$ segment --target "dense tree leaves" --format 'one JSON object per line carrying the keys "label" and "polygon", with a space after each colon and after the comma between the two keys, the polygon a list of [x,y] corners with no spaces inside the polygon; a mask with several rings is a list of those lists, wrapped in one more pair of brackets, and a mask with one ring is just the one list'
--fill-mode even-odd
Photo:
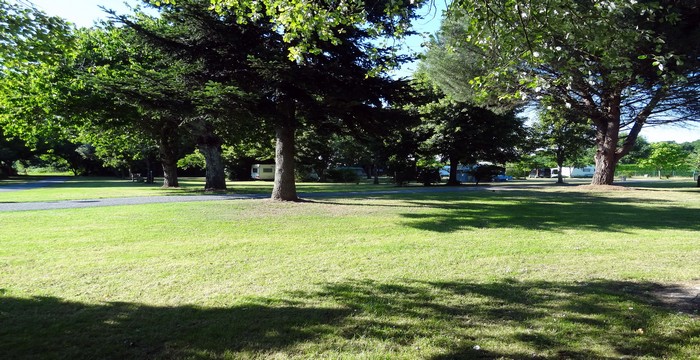
{"label": "dense tree leaves", "polygon": [[52,85],[60,74],[57,68],[73,44],[71,28],[63,19],[49,16],[24,2],[17,3],[0,0],[0,125],[6,135],[19,137],[28,142],[35,145],[39,138],[67,136],[58,124],[59,119],[50,110],[57,99],[64,95],[56,92]]}
{"label": "dense tree leaves", "polygon": [[445,99],[429,105],[423,108],[423,130],[428,132],[430,136],[422,145],[422,149],[428,149],[430,153],[441,155],[445,160],[449,160],[450,166],[450,178],[447,184],[457,184],[456,173],[458,164],[474,164],[478,161],[487,161],[502,164],[517,159],[519,145],[524,141],[525,133],[523,126],[523,120],[518,118],[513,111],[502,115],[487,109],[461,102]]}
{"label": "dense tree leaves", "polygon": [[[353,130],[382,129],[378,121],[392,92],[396,93],[399,87],[386,76],[367,76],[374,68],[386,66],[397,60],[390,48],[383,47],[372,41],[376,34],[356,24],[340,24],[339,41],[333,41],[320,35],[316,38],[318,51],[306,53],[292,61],[288,59],[284,33],[274,26],[274,20],[268,15],[242,21],[237,8],[220,8],[217,14],[209,11],[207,1],[186,0],[172,5],[160,4],[161,18],[153,26],[128,18],[120,18],[124,23],[149,37],[151,43],[179,58],[197,62],[202,65],[201,77],[213,83],[239,89],[229,99],[231,109],[246,109],[258,122],[249,134],[251,138],[268,129],[274,132],[277,140],[276,153],[277,171],[272,197],[281,200],[297,200],[294,182],[295,131],[307,127],[323,128],[332,133],[344,128]],[[373,21],[389,21],[383,13],[375,13],[384,3],[378,1],[366,5]],[[228,128],[219,125],[233,122],[235,115],[213,124],[216,129]]]}
{"label": "dense tree leaves", "polygon": [[71,69],[73,73],[68,89],[74,94],[67,102],[66,116],[72,118],[74,124],[81,123],[84,129],[111,131],[120,130],[124,136],[135,135],[132,140],[139,147],[148,147],[152,141],[157,144],[164,177],[163,187],[178,187],[176,163],[180,154],[181,126],[196,115],[195,94],[202,89],[188,75],[197,70],[197,65],[173,58],[144,42],[132,31],[121,27],[107,26],[81,32]]}
{"label": "dense tree leaves", "polygon": [[[325,44],[330,43],[336,46],[347,40],[344,32],[349,28],[362,28],[369,32],[371,37],[400,36],[407,34],[415,11],[424,1],[402,0],[388,0],[374,1],[348,0],[336,1],[314,0],[310,1],[298,0],[210,0],[210,3],[217,12],[224,14],[234,14],[236,23],[245,24],[266,19],[274,28],[276,33],[281,34],[285,45],[287,56],[291,61],[300,62],[309,54],[323,54]],[[163,4],[180,4],[184,0],[150,0],[151,3],[159,6]],[[376,70],[386,69],[386,65],[393,65],[381,62]]]}
{"label": "dense tree leaves", "polygon": [[70,46],[70,26],[62,18],[49,16],[32,6],[31,3],[0,0],[0,65],[0,73],[5,75],[9,72],[21,71],[24,66],[41,62],[51,62],[58,61],[65,48]]}
{"label": "dense tree leaves", "polygon": [[679,144],[668,142],[659,142],[651,144],[651,151],[649,157],[640,161],[640,165],[651,167],[657,170],[660,177],[662,170],[670,171],[679,169],[686,166],[689,155]]}
{"label": "dense tree leaves", "polygon": [[425,67],[421,66],[421,70],[415,74],[414,89],[422,95],[412,106],[419,115],[422,123],[417,127],[418,134],[422,134],[420,149],[424,158],[430,159],[439,156],[450,164],[450,177],[447,184],[457,185],[457,170],[458,164],[474,165],[479,161],[485,161],[504,164],[517,158],[521,147],[525,140],[524,120],[516,116],[515,110],[500,113],[463,101],[456,100],[436,88],[430,75],[423,72]]}
{"label": "dense tree leaves", "polygon": [[[635,143],[630,150],[628,154],[624,157],[620,159],[620,164],[637,164],[642,160],[647,158],[650,154],[651,150],[651,145],[643,136],[639,136],[635,141]],[[626,138],[627,134],[622,134],[620,141],[620,145],[622,145]]]}

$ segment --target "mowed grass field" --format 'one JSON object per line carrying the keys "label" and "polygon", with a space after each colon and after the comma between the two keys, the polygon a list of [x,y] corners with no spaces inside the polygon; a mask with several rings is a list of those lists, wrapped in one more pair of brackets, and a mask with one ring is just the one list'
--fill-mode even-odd
{"label": "mowed grass field", "polygon": [[627,190],[591,189],[581,186],[500,188],[496,190],[336,197],[297,203],[276,203],[264,199],[0,213],[0,358],[140,358],[221,358],[442,359],[465,358],[663,358],[700,359],[700,300],[692,298],[700,289],[700,192],[690,183],[686,186],[636,188]]}
{"label": "mowed grass field", "polygon": [[[22,184],[30,184],[40,180],[49,179],[51,177],[29,176],[21,176],[0,181],[0,202],[27,202],[54,201],[153,196],[192,195],[200,195],[205,194],[204,187],[205,182],[204,178],[189,177],[179,178],[179,188],[162,189],[162,179],[157,179],[154,184],[138,183],[112,177],[67,177],[65,182],[47,187],[34,188],[30,191],[2,192],[3,187],[16,186]],[[370,180],[364,180],[358,184],[352,183],[300,183],[296,185],[299,192],[325,192],[382,190],[395,188],[384,179],[380,185],[373,185]],[[227,191],[216,193],[241,194],[270,194],[274,184],[270,181],[228,181],[227,186]]]}

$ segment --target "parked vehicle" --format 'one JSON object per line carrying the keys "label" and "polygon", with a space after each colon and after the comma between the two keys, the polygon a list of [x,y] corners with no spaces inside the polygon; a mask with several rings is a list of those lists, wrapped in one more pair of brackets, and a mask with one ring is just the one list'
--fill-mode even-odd
{"label": "parked vehicle", "polygon": [[537,169],[532,169],[529,175],[529,178],[547,178],[551,177],[551,169],[547,168],[539,168]]}
{"label": "parked vehicle", "polygon": [[275,175],[275,164],[253,164],[251,168],[251,178],[255,180],[273,180]]}
{"label": "parked vehicle", "polygon": [[[562,167],[562,177],[577,178],[582,178],[593,177],[595,170],[594,166],[587,166],[582,168],[568,167]],[[559,172],[559,168],[551,168],[550,171],[551,175],[549,177],[554,178],[558,177]]]}
{"label": "parked vehicle", "polygon": [[493,176],[492,181],[495,182],[499,182],[512,181],[513,179],[513,177],[508,175],[502,174],[497,175]]}

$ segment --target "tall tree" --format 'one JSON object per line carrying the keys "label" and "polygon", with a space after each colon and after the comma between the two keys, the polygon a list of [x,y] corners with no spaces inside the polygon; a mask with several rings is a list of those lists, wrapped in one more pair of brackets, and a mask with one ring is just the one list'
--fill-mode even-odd
{"label": "tall tree", "polygon": [[486,108],[475,105],[466,101],[458,101],[445,94],[434,85],[434,81],[425,70],[425,63],[422,63],[413,83],[414,90],[422,95],[409,107],[414,107],[419,104],[416,109],[421,119],[421,123],[416,130],[424,135],[420,147],[428,158],[439,156],[450,164],[450,175],[447,185],[458,185],[457,174],[458,164],[474,164],[478,161],[489,161],[503,164],[518,157],[518,148],[524,143],[526,134],[522,119],[517,117],[515,110],[498,113]]}
{"label": "tall tree", "polygon": [[[700,49],[697,45],[700,34],[700,2],[696,0],[629,1],[623,0],[591,1],[552,0],[522,1],[498,0],[494,1],[460,0],[450,5],[448,18],[442,29],[441,53],[449,55],[441,60],[436,56],[427,56],[441,66],[432,66],[433,71],[443,74],[442,87],[449,93],[471,92],[484,99],[492,99],[492,94],[499,94],[500,99],[520,99],[541,100],[569,106],[592,121],[596,131],[596,170],[592,184],[612,184],[617,163],[629,152],[645,124],[700,120],[700,108],[697,101],[700,91]],[[623,144],[617,145],[622,131],[628,134]],[[465,68],[476,71],[448,71]],[[468,65],[459,61],[470,59]],[[447,82],[446,74],[452,75]]]}
{"label": "tall tree", "polygon": [[56,77],[56,68],[61,62],[73,44],[72,28],[61,18],[49,16],[26,2],[11,2],[0,0],[0,125],[5,135],[18,137],[34,146],[40,138],[58,138],[64,135],[53,113],[48,111],[55,97],[61,97],[51,86]]}
{"label": "tall tree", "polygon": [[[335,121],[347,128],[376,128],[389,97],[399,89],[396,82],[376,70],[390,67],[402,57],[395,57],[392,47],[383,46],[373,39],[397,31],[396,24],[413,15],[414,5],[405,5],[408,10],[403,17],[396,17],[383,11],[388,1],[378,0],[361,5],[366,21],[383,26],[381,32],[367,28],[359,23],[331,22],[333,31],[338,34],[336,41],[319,32],[311,39],[317,51],[300,52],[289,61],[287,37],[264,11],[254,20],[249,19],[241,23],[239,8],[220,8],[218,16],[194,17],[207,27],[207,39],[221,39],[210,48],[220,52],[216,69],[229,75],[231,80],[245,92],[253,95],[251,111],[265,123],[257,129],[273,129],[276,140],[276,172],[272,198],[278,200],[297,201],[295,181],[295,131],[309,125],[314,126]],[[193,5],[202,9],[202,1],[178,1],[176,7]]]}
{"label": "tall tree", "polygon": [[[261,83],[252,74],[251,55],[269,52],[264,41],[273,31],[267,22],[239,24],[234,16],[225,13],[217,14],[210,9],[208,0],[185,0],[173,5],[158,5],[159,14],[156,18],[139,11],[130,16],[112,14],[117,21],[132,29],[146,42],[180,61],[192,64],[196,70],[188,74],[188,78],[194,88],[189,93],[194,109],[194,117],[183,124],[193,135],[199,149],[206,159],[206,189],[221,190],[226,188],[222,145],[239,143],[243,137],[260,133],[265,128],[258,125],[250,125],[255,118],[254,114],[259,92],[255,85]],[[248,92],[241,84],[246,84]],[[249,133],[244,132],[251,127]]]}
{"label": "tall tree", "polygon": [[421,127],[430,134],[427,140],[422,144],[422,148],[430,153],[439,155],[450,163],[450,175],[447,185],[458,185],[457,170],[459,164],[474,164],[478,161],[487,161],[504,164],[517,158],[519,144],[523,142],[525,137],[525,132],[523,128],[523,120],[515,116],[515,111],[500,115],[488,109],[444,98],[422,108],[423,122]]}
{"label": "tall tree", "polygon": [[94,129],[122,129],[125,134],[132,133],[142,134],[134,140],[151,139],[157,143],[164,176],[163,187],[178,187],[177,167],[183,124],[195,118],[195,107],[192,94],[201,89],[188,76],[196,66],[173,58],[142,41],[128,28],[110,26],[82,31],[72,63],[72,77],[68,78],[66,88],[72,95],[65,101],[68,105],[64,111],[66,118],[72,118],[74,123],[81,123]]}
{"label": "tall tree", "polygon": [[569,109],[549,107],[540,110],[538,120],[533,127],[534,133],[533,135],[546,152],[553,156],[558,168],[558,183],[563,183],[562,167],[566,161],[575,166],[586,151],[594,142],[594,136],[592,127],[586,120],[578,118],[578,115]]}

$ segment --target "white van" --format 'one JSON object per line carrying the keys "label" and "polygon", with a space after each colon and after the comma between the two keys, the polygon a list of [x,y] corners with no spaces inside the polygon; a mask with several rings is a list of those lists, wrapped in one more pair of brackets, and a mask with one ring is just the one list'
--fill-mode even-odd
{"label": "white van", "polygon": [[251,168],[251,178],[255,180],[273,180],[275,175],[275,164],[253,164]]}

